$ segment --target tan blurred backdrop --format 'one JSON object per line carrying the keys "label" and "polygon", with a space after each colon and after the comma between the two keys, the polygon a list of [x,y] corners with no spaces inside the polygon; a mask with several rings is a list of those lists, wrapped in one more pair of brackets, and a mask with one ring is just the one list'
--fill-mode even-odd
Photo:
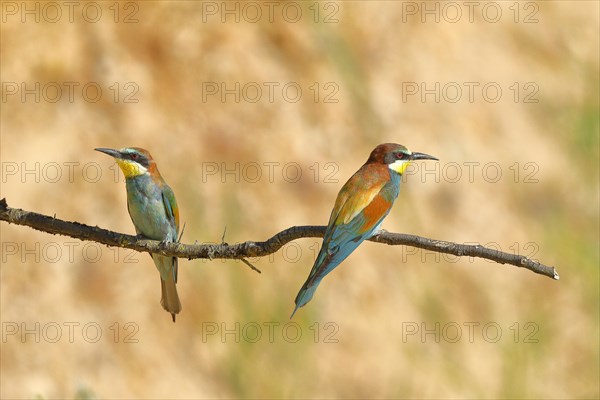
{"label": "tan blurred backdrop", "polygon": [[440,163],[418,164],[403,184],[399,199],[383,226],[387,230],[461,242],[477,242],[510,252],[519,252],[559,268],[560,282],[516,268],[468,258],[458,259],[407,248],[365,243],[323,282],[314,299],[289,322],[295,296],[312,265],[320,240],[300,239],[270,257],[251,261],[263,271],[260,276],[238,261],[180,261],[179,290],[184,308],[175,325],[159,305],[159,276],[149,256],[0,223],[2,254],[0,307],[2,326],[0,390],[1,398],[358,398],[595,398],[599,397],[598,97],[599,7],[596,1],[478,2],[425,2],[355,1],[265,3],[253,2],[2,2],[1,36],[1,195],[9,205],[126,233],[135,233],[126,209],[124,181],[111,159],[92,148],[138,146],[149,150],[176,195],[186,229],[183,242],[219,242],[226,227],[225,241],[263,240],[291,225],[326,224],[338,190],[379,142],[396,142],[439,157]]}

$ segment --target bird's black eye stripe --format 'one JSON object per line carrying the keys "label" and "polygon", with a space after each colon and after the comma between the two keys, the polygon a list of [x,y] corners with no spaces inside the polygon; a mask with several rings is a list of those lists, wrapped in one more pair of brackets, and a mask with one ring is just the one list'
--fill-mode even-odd
{"label": "bird's black eye stripe", "polygon": [[136,162],[145,167],[148,167],[149,163],[149,161],[144,155],[137,153],[129,153],[128,156],[129,159]]}

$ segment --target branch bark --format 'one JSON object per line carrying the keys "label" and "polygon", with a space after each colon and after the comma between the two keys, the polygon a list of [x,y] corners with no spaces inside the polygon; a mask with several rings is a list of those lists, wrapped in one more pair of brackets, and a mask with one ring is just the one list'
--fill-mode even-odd
{"label": "branch bark", "polygon": [[[239,259],[244,261],[250,257],[262,257],[276,252],[288,242],[301,238],[323,238],[326,226],[296,226],[285,229],[265,241],[256,242],[250,241],[230,245],[226,243],[216,244],[198,244],[190,245],[178,243],[167,243],[119,233],[75,222],[71,222],[36,213],[8,207],[5,198],[0,203],[0,220],[13,224],[27,226],[46,233],[62,235],[82,240],[93,241],[109,246],[126,248],[141,252],[157,253],[170,256],[190,259]],[[414,235],[383,232],[368,240],[389,245],[404,245],[446,254],[483,258],[502,264],[508,264],[527,269],[533,272],[558,280],[559,276],[554,267],[547,266],[524,256],[502,252],[479,245],[462,244],[426,238]]]}

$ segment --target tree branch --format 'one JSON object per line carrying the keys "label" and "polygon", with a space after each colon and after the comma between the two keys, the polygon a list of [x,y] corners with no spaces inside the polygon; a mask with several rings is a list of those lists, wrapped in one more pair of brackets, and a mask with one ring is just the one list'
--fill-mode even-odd
{"label": "tree branch", "polygon": [[[63,235],[82,240],[94,241],[109,246],[126,248],[141,252],[148,252],[189,259],[243,259],[253,257],[261,257],[274,253],[287,243],[300,238],[323,237],[325,230],[325,226],[296,226],[281,231],[266,241],[258,242],[249,241],[230,245],[226,243],[216,244],[199,244],[189,245],[178,243],[168,243],[144,239],[135,236],[118,233],[76,222],[71,222],[36,213],[8,207],[4,198],[0,202],[0,220],[14,224],[27,226],[46,233]],[[405,245],[451,255],[483,258],[502,264],[510,264],[558,280],[559,276],[554,267],[547,266],[523,256],[507,253],[477,245],[469,245],[430,239],[413,235],[383,232],[369,239],[370,241],[392,245]]]}

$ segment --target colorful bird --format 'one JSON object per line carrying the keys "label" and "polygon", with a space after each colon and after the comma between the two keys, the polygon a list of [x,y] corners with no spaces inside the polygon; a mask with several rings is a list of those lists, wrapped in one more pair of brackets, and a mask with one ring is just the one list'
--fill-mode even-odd
{"label": "colorful bird", "polygon": [[[175,243],[178,239],[179,225],[179,212],[174,193],[164,180],[157,169],[157,165],[148,151],[137,147],[119,149],[97,148],[95,150],[112,156],[120,167],[126,179],[127,201],[128,211],[137,233],[149,239]],[[175,322],[176,316],[182,309],[176,287],[178,271],[178,258],[153,254],[152,258],[160,274],[161,284],[161,306],[172,315],[173,322]]]}
{"label": "colorful bird", "polygon": [[312,298],[321,280],[345,259],[365,240],[377,234],[380,230],[381,223],[390,211],[393,204],[399,193],[401,177],[412,160],[438,160],[434,157],[423,153],[412,152],[402,145],[390,143],[385,143],[378,146],[372,151],[366,163],[347,181],[338,194],[324,237],[322,246],[310,273],[306,281],[300,290],[295,300],[296,305],[290,319],[299,308],[307,304]]}

